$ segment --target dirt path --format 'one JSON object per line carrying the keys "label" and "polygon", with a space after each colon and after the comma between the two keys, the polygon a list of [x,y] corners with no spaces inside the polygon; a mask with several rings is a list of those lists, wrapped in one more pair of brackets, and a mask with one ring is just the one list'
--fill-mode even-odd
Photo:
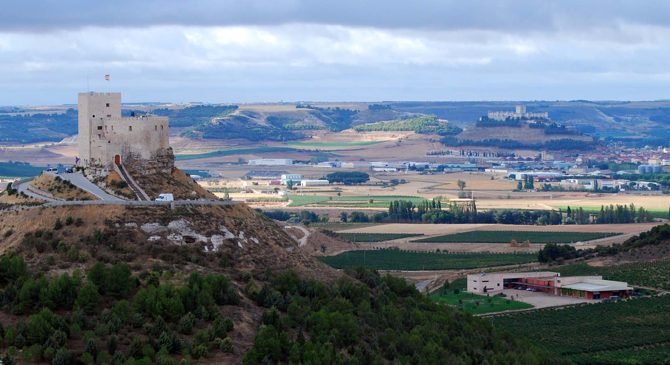
{"label": "dirt path", "polygon": [[309,237],[311,233],[309,230],[302,226],[297,225],[293,226],[288,225],[290,226],[284,226],[284,229],[291,229],[291,228],[300,230],[303,234],[302,238],[297,238],[293,237],[298,241],[300,247],[305,246]]}

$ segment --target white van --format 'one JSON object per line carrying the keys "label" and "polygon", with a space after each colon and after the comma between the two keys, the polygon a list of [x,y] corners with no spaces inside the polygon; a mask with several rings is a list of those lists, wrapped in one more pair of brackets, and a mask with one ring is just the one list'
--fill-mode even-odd
{"label": "white van", "polygon": [[160,202],[169,202],[174,201],[174,197],[172,193],[161,193],[155,200],[155,201]]}

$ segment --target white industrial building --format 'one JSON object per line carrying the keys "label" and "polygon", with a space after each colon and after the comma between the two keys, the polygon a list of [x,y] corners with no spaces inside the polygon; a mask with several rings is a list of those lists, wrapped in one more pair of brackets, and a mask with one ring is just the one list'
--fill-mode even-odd
{"label": "white industrial building", "polygon": [[300,174],[282,174],[280,178],[281,182],[282,185],[286,185],[288,181],[292,181],[294,183],[299,183],[303,178],[304,177]]}
{"label": "white industrial building", "polygon": [[318,186],[325,186],[329,185],[329,181],[327,180],[317,179],[319,180],[302,180],[300,181],[300,185],[301,187]]}
{"label": "white industrial building", "polygon": [[289,165],[293,165],[293,160],[291,159],[253,159],[248,161],[248,165],[267,165],[276,166]]}

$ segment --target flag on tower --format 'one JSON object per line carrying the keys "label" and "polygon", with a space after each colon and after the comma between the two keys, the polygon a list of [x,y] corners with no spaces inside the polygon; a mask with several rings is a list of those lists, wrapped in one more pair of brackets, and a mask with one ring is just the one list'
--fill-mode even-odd
{"label": "flag on tower", "polygon": [[109,74],[105,74],[104,78],[107,82],[108,81],[110,80],[110,76]]}

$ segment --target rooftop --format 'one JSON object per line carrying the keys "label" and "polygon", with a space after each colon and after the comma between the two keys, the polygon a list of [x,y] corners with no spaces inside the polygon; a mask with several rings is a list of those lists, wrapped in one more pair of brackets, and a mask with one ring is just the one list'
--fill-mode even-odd
{"label": "rooftop", "polygon": [[626,282],[613,281],[609,280],[586,279],[582,281],[575,283],[561,286],[564,288],[583,291],[593,292],[608,291],[614,291],[633,290],[633,288],[629,287]]}

